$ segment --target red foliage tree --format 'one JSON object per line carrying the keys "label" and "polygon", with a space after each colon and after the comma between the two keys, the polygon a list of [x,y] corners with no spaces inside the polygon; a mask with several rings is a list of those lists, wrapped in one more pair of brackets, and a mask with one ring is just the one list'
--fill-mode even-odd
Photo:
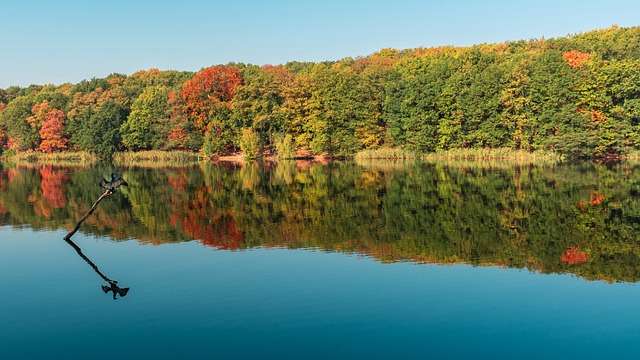
{"label": "red foliage tree", "polygon": [[66,150],[68,141],[63,135],[65,114],[61,110],[54,109],[48,112],[44,121],[42,122],[40,130],[41,143],[39,147],[42,152],[50,153],[57,151]]}
{"label": "red foliage tree", "polygon": [[582,253],[578,247],[569,247],[566,252],[562,255],[561,259],[562,261],[571,265],[574,265],[582,263],[587,262],[589,258],[587,253],[583,252]]}
{"label": "red foliage tree", "polygon": [[237,69],[225,66],[215,66],[204,69],[199,72],[190,80],[186,81],[183,85],[180,95],[186,116],[193,121],[196,128],[204,132],[210,119],[220,106],[229,107],[229,102],[233,99],[237,87],[241,84],[242,79]]}

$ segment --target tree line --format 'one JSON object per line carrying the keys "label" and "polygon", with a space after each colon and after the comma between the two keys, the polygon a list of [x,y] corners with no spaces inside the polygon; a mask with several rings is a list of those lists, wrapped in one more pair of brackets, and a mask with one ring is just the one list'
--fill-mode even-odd
{"label": "tree line", "polygon": [[0,148],[14,152],[42,151],[47,153],[73,150],[88,151],[107,158],[119,151],[161,150],[187,150],[209,156],[242,150],[246,156],[257,157],[267,152],[290,158],[297,154],[350,156],[364,149],[401,148],[420,154],[455,149],[506,148],[531,151],[549,150],[575,157],[599,158],[617,157],[640,147],[640,27],[623,28],[614,27],[559,38],[523,40],[463,47],[420,48],[403,50],[384,49],[365,57],[323,62],[293,62],[276,66],[233,63],[208,67],[196,72],[150,69],[129,75],[117,74],[82,81],[78,84],[15,86],[0,90]]}

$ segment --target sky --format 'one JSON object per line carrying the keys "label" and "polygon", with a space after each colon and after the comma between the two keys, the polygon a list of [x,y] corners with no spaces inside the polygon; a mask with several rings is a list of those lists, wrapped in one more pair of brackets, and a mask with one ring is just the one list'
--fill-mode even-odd
{"label": "sky", "polygon": [[15,85],[77,83],[85,79],[104,77],[112,73],[130,74],[148,69],[197,71],[205,67],[232,62],[261,65],[286,63],[290,61],[323,61],[368,55],[384,48],[400,49],[443,46],[469,46],[474,44],[559,37],[617,25],[623,27],[640,26],[640,1],[634,0],[509,0],[439,0],[325,0],[321,1],[293,0],[227,0],[0,0],[0,89]]}

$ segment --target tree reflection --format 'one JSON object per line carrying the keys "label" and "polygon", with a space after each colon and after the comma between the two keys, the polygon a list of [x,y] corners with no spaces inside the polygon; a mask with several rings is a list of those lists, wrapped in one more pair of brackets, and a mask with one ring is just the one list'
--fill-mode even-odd
{"label": "tree reflection", "polygon": [[[320,163],[285,161],[278,164],[247,163],[243,165],[203,163],[197,166],[127,169],[128,188],[118,192],[100,205],[82,227],[83,232],[109,236],[114,240],[135,238],[142,242],[156,244],[197,240],[206,246],[232,250],[266,247],[308,248],[363,254],[385,262],[408,261],[443,264],[458,263],[525,268],[543,273],[572,273],[588,279],[636,282],[640,276],[640,166],[632,164],[608,166],[590,163],[540,166],[498,163],[471,163],[377,162],[358,164],[351,162]],[[20,166],[0,172],[0,219],[9,224],[51,229],[71,229],[77,220],[90,209],[101,190],[96,184],[95,175],[101,168],[51,168]]]}

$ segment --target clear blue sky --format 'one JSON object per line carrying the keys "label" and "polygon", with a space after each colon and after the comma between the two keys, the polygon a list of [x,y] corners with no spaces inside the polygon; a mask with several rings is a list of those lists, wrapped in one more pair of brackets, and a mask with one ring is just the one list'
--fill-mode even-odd
{"label": "clear blue sky", "polygon": [[94,77],[103,77],[114,72],[129,74],[139,70],[152,68],[196,71],[204,67],[231,62],[241,62],[261,65],[285,63],[289,61],[321,61],[368,55],[383,48],[401,49],[447,45],[462,46],[511,40],[558,37],[608,27],[614,24],[625,27],[640,25],[640,0],[530,0],[526,1],[420,0],[330,0],[316,1],[298,0],[268,1],[234,0],[222,1],[208,0],[0,0],[0,89],[13,85],[76,83]]}

